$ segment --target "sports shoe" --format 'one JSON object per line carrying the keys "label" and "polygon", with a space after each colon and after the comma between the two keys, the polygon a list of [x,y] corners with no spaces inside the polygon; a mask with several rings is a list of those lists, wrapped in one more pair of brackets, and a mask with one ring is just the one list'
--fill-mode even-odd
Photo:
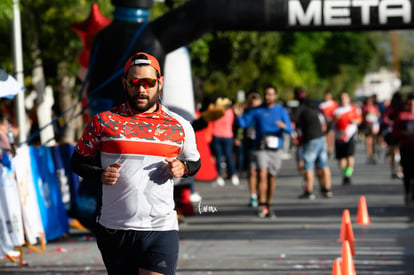
{"label": "sports shoe", "polygon": [[196,203],[201,201],[202,199],[202,198],[198,192],[195,192],[190,195],[190,200],[192,203]]}
{"label": "sports shoe", "polygon": [[215,186],[224,186],[225,184],[225,182],[223,178],[219,177],[213,182],[214,187]]}
{"label": "sports shoe", "polygon": [[258,212],[258,217],[263,218],[264,218],[269,214],[269,210],[267,206],[265,205],[261,205]]}
{"label": "sports shoe", "polygon": [[315,199],[315,195],[314,194],[307,191],[303,191],[305,192],[297,197],[301,199],[306,199],[313,200]]}
{"label": "sports shoe", "polygon": [[397,172],[392,173],[392,179],[403,179],[404,177],[403,173],[399,171]]}
{"label": "sports shoe", "polygon": [[332,191],[330,190],[325,189],[327,188],[321,188],[320,192],[323,197],[327,198],[331,198],[333,195]]}
{"label": "sports shoe", "polygon": [[342,185],[348,185],[352,184],[352,182],[351,177],[349,177],[345,176],[343,179]]}
{"label": "sports shoe", "polygon": [[257,198],[250,198],[249,206],[255,208],[258,206],[258,202]]}
{"label": "sports shoe", "polygon": [[240,183],[239,179],[237,175],[233,175],[231,178],[231,181],[234,186],[238,186]]}

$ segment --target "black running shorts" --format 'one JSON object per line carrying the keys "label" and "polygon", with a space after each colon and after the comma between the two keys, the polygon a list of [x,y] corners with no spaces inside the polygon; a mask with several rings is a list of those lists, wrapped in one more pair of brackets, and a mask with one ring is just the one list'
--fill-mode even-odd
{"label": "black running shorts", "polygon": [[179,244],[178,235],[178,231],[174,230],[170,231],[146,231],[124,230],[115,230],[106,228],[98,224],[96,235],[97,244],[102,256],[106,268],[109,275],[118,274],[137,274],[139,268],[141,268],[167,275],[171,275],[175,274],[178,256]]}

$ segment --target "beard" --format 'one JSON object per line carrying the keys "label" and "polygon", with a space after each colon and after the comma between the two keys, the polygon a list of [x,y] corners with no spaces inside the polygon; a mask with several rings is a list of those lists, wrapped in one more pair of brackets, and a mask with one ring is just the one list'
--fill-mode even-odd
{"label": "beard", "polygon": [[[158,87],[157,89],[157,93],[151,98],[150,96],[146,95],[137,94],[132,96],[128,93],[127,94],[128,99],[127,100],[131,108],[138,112],[145,112],[151,108],[155,105],[159,97],[160,93]],[[138,99],[143,99],[147,100],[147,103],[140,103],[139,104]]]}

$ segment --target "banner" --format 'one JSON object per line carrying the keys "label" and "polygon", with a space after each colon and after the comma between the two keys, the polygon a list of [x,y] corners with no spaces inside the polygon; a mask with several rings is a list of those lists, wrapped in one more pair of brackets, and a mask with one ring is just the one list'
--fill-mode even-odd
{"label": "banner", "polygon": [[29,147],[26,145],[21,145],[16,151],[13,163],[14,163],[15,173],[20,195],[20,199],[22,210],[22,215],[26,240],[29,243],[33,245],[37,243],[40,237],[45,234],[40,213],[38,201],[34,184],[33,176],[31,167],[31,163]]}
{"label": "banner", "polygon": [[24,234],[21,209],[20,204],[20,199],[16,181],[15,182],[13,170],[0,164],[0,212],[0,235],[1,241],[0,250],[0,254],[7,253],[15,248],[15,246],[23,245],[24,241]]}
{"label": "banner", "polygon": [[61,237],[69,232],[69,224],[67,215],[62,201],[62,197],[50,147],[32,147],[30,149],[30,155],[33,178],[39,205],[39,209],[41,214],[42,222],[45,232],[46,240],[52,240]]}
{"label": "banner", "polygon": [[5,207],[5,203],[0,197],[0,257],[2,257],[6,255],[9,251],[13,250],[14,246],[10,235],[8,229],[8,218],[7,207]]}

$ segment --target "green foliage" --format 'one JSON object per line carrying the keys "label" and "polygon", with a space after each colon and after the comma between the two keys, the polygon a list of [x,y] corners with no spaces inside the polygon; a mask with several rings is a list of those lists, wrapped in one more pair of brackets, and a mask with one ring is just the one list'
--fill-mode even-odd
{"label": "green foliage", "polygon": [[[31,75],[36,57],[42,60],[47,83],[53,85],[58,83],[59,78],[65,75],[76,75],[79,68],[77,57],[81,50],[82,45],[78,36],[70,27],[71,24],[86,20],[90,12],[92,3],[98,3],[100,10],[106,17],[110,18],[112,7],[109,0],[93,1],[80,0],[75,3],[71,1],[50,0],[46,1],[42,0],[25,0],[20,2],[20,11],[23,47],[23,55],[25,75]],[[2,43],[0,54],[0,67],[12,65],[12,45],[11,20],[0,20],[0,37],[4,39],[8,43]],[[6,29],[3,25],[8,25]]]}
{"label": "green foliage", "polygon": [[4,0],[0,1],[0,24],[1,24],[5,21],[2,19],[11,20],[13,16],[13,0]]}
{"label": "green foliage", "polygon": [[194,74],[204,80],[206,84],[204,88],[207,94],[225,93],[232,98],[240,90],[248,91],[252,90],[261,91],[265,85],[271,84],[279,89],[282,99],[289,99],[293,96],[292,91],[295,86],[304,86],[308,91],[311,97],[321,99],[324,93],[328,91],[338,94],[344,90],[352,92],[354,88],[368,69],[378,52],[371,33],[355,32],[285,32],[281,33],[271,32],[219,32],[206,36],[190,45]]}
{"label": "green foliage", "polygon": [[353,65],[355,70],[356,70],[360,73],[364,73],[366,66],[372,58],[376,50],[375,45],[370,41],[369,36],[365,33],[339,32],[334,32],[327,42],[328,47],[325,48],[325,50],[318,53],[317,60],[320,65],[319,70],[320,75],[323,77],[339,73],[340,65],[344,64]]}
{"label": "green foliage", "polygon": [[[194,74],[205,81],[205,93],[208,94],[224,93],[231,98],[235,98],[238,90],[243,90],[248,91],[253,90],[257,91],[262,82],[270,80],[268,76],[268,69],[274,67],[274,62],[273,58],[277,54],[278,48],[279,34],[272,32],[217,32],[206,36],[190,45],[193,69]],[[217,75],[220,75],[220,79],[225,79],[226,81],[217,81]],[[223,86],[219,85],[221,82]]]}
{"label": "green foliage", "polygon": [[277,80],[278,85],[275,84],[277,83],[271,83],[275,86],[280,86],[284,87],[286,86],[290,87],[295,86],[302,85],[302,80],[297,70],[293,59],[287,56],[279,55],[276,58],[275,62],[276,66],[276,76],[275,80]]}
{"label": "green foliage", "polygon": [[[0,44],[0,67],[8,72],[13,72],[13,65],[12,56],[13,54],[11,46],[11,42],[10,31],[12,27],[13,9],[13,0],[2,0],[0,3],[0,41],[3,41]],[[10,43],[5,43],[6,41],[10,41]],[[7,58],[4,56],[7,55]]]}

